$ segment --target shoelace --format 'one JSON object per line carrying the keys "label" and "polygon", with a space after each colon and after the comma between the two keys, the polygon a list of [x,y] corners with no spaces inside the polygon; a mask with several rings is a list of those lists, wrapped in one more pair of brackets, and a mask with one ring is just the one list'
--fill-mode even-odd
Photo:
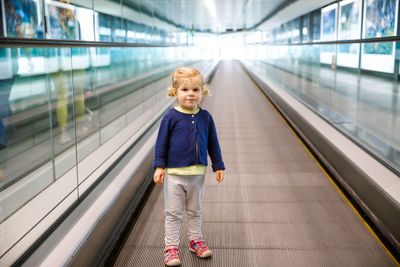
{"label": "shoelace", "polygon": [[170,249],[166,251],[166,257],[169,259],[167,260],[179,259],[178,252],[178,250],[176,249]]}
{"label": "shoelace", "polygon": [[200,251],[202,253],[207,250],[208,250],[208,248],[205,243],[204,241],[200,241],[194,244],[196,245],[195,249],[195,251],[197,247]]}

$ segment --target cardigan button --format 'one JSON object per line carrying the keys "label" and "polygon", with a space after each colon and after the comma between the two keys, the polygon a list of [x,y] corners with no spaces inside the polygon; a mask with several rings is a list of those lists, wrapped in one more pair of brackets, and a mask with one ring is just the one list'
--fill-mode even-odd
{"label": "cardigan button", "polygon": [[194,117],[194,115],[191,116]]}
{"label": "cardigan button", "polygon": [[194,121],[192,121],[192,124],[194,124]]}

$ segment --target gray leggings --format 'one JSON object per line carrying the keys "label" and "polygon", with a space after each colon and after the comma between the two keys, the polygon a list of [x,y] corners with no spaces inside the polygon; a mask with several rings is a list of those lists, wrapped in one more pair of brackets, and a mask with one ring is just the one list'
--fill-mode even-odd
{"label": "gray leggings", "polygon": [[201,226],[202,222],[201,215],[201,203],[203,195],[205,175],[181,175],[167,174],[164,183],[165,220],[165,245],[179,245],[179,234],[181,221],[185,210],[187,215],[188,227],[188,236],[189,240],[195,240],[193,239],[203,238]]}

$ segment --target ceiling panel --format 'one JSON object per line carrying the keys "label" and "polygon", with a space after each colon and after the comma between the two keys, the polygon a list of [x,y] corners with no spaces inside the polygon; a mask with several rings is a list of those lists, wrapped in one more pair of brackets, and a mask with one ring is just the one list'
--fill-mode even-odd
{"label": "ceiling panel", "polygon": [[223,33],[229,31],[235,31],[239,29],[253,29],[257,25],[257,29],[266,30],[270,28],[278,26],[285,22],[328,4],[334,2],[334,0],[121,0],[125,3],[129,3],[136,9],[140,9],[146,13],[150,14],[154,14],[160,19],[179,27],[183,27],[202,31],[210,31],[218,33]]}
{"label": "ceiling panel", "polygon": [[170,20],[177,24],[188,28],[192,28],[204,31],[208,30],[220,33],[229,30],[233,30],[249,28],[260,22],[265,17],[287,0],[142,0],[141,5]]}

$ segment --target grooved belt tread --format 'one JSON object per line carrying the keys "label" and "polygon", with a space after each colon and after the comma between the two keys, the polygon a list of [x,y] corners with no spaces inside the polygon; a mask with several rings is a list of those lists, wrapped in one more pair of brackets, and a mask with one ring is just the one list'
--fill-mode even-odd
{"label": "grooved belt tread", "polygon": [[[217,183],[210,167],[207,168],[205,192],[203,203],[203,230],[207,243],[213,250],[213,257],[209,259],[200,259],[188,250],[187,223],[183,220],[181,230],[180,255],[184,266],[362,266],[396,266],[391,259],[325,175],[271,105],[235,61],[222,61],[211,83],[212,96],[204,99],[202,106],[211,112],[215,120],[226,168],[225,179],[221,184]],[[114,266],[163,266],[164,222],[163,190],[162,185],[157,185],[151,195],[117,260]]]}

